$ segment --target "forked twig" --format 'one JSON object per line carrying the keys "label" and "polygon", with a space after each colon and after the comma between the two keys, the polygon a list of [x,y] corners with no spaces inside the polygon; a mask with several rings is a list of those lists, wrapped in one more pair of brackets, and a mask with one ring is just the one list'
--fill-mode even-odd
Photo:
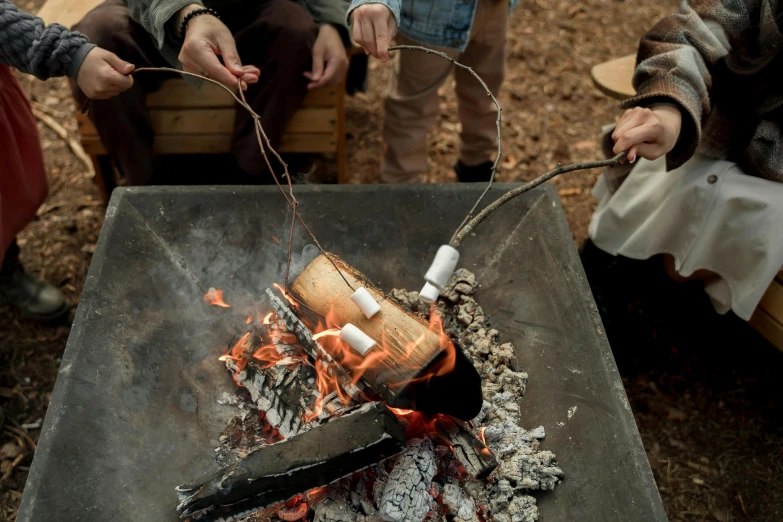
{"label": "forked twig", "polygon": [[508,191],[484,209],[464,226],[458,232],[451,241],[450,245],[455,248],[459,246],[463,239],[479,224],[502,205],[514,198],[524,193],[561,174],[581,170],[585,170],[594,168],[611,167],[616,166],[627,154],[627,150],[608,160],[580,163],[568,165],[561,165],[541,176],[517,188]]}

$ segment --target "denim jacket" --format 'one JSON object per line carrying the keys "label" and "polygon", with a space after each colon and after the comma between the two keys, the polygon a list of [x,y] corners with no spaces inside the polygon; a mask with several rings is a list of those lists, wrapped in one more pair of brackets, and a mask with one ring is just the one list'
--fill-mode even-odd
{"label": "denim jacket", "polygon": [[[370,3],[381,3],[390,9],[398,23],[399,31],[405,36],[422,44],[464,51],[467,46],[478,0],[352,0],[347,16],[347,21],[350,25],[352,11],[362,5]],[[509,0],[509,13],[517,6],[520,0]]]}

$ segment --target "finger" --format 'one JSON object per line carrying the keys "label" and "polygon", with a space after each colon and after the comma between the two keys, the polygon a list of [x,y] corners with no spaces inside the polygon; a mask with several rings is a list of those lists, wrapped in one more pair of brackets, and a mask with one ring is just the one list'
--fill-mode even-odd
{"label": "finger", "polygon": [[643,143],[660,143],[661,133],[660,126],[652,124],[646,124],[639,127],[632,128],[621,135],[620,140],[618,140],[617,145],[624,146],[623,150],[628,150],[631,146]]}
{"label": "finger", "polygon": [[365,39],[365,44],[364,46],[366,51],[373,56],[378,57],[374,29],[371,20],[362,20],[362,32]]}
{"label": "finger", "polygon": [[231,87],[235,87],[237,82],[237,77],[225,67],[220,62],[217,56],[211,50],[201,54],[196,61],[196,67],[199,67],[203,70],[198,70],[192,71],[198,74],[206,74],[209,78],[220,82]]}
{"label": "finger", "polygon": [[639,127],[649,122],[651,116],[650,112],[639,108],[633,110],[620,122],[615,130],[614,135],[619,136],[631,129],[637,127]]}
{"label": "finger", "polygon": [[332,59],[326,63],[326,67],[320,78],[312,78],[313,81],[308,85],[308,89],[314,89],[322,87],[331,87],[335,85],[339,82],[339,73],[340,68],[339,64],[340,60],[336,59]]}
{"label": "finger", "polygon": [[[360,20],[354,20],[353,27],[353,38],[356,43],[364,48],[366,41],[363,34],[361,22]],[[365,47],[365,52],[367,52],[366,49]]]}
{"label": "finger", "polygon": [[316,44],[313,49],[312,71],[309,79],[316,81],[320,79],[324,71],[324,66],[325,62],[324,55],[324,50],[323,45]]}
{"label": "finger", "polygon": [[247,84],[254,84],[258,82],[259,81],[259,77],[257,75],[253,74],[244,74],[241,78],[242,81]]}
{"label": "finger", "polygon": [[250,65],[246,65],[242,67],[242,69],[244,74],[249,74],[257,76],[260,76],[260,70],[258,67]]}
{"label": "finger", "polygon": [[115,53],[107,52],[104,57],[104,61],[110,65],[113,69],[120,73],[124,75],[130,74],[135,68],[134,65],[119,58]]}
{"label": "finger", "polygon": [[645,143],[637,146],[635,151],[636,159],[643,158],[652,161],[657,159],[663,156],[665,152],[664,148],[658,143]]}
{"label": "finger", "polygon": [[219,34],[217,38],[218,51],[222,58],[226,68],[233,74],[236,76],[240,76],[244,73],[243,69],[233,36],[230,33],[226,34]]}
{"label": "finger", "polygon": [[388,26],[388,22],[384,23],[381,21],[376,19],[374,22],[374,27],[376,50],[378,57],[382,63],[387,63],[389,56],[388,49],[390,41]]}

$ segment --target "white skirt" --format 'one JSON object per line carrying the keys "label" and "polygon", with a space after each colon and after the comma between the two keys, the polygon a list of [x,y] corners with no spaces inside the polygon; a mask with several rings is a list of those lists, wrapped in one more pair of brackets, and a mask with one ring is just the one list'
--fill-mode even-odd
{"label": "white skirt", "polygon": [[686,278],[698,270],[707,270],[719,276],[706,284],[705,288],[718,312],[725,313],[730,309],[743,319],[749,320],[766,290],[783,264],[783,184],[745,175],[736,164],[697,154],[681,168],[666,173],[664,157],[654,161],[641,159],[617,190],[611,194],[604,174],[594,187],[593,194],[600,202],[590,222],[589,236],[598,247],[611,254],[642,260],[660,254],[669,254],[674,257],[676,272]]}

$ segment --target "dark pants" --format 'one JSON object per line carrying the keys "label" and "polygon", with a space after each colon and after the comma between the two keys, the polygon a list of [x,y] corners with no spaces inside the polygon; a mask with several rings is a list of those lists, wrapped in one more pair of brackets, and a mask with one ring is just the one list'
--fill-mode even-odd
{"label": "dark pants", "polygon": [[[260,0],[241,13],[221,13],[223,21],[232,31],[243,64],[257,66],[261,72],[258,83],[250,86],[245,94],[248,102],[259,115],[266,133],[275,149],[280,143],[287,123],[298,108],[307,92],[307,81],[302,74],[312,68],[312,48],[319,30],[309,13],[291,0]],[[89,106],[89,114],[105,146],[130,184],[139,185],[153,181],[153,131],[149,112],[146,107],[146,94],[157,90],[166,76],[160,73],[140,73],[134,76],[134,87],[111,100],[93,100]],[[127,5],[121,0],[105,0],[73,28],[89,37],[90,41],[140,68],[170,66],[161,55],[151,37],[140,25],[131,20]],[[240,166],[246,173],[257,176],[267,170],[257,142],[252,117],[243,109],[238,107],[231,149]],[[80,107],[86,98],[74,81],[74,95]],[[214,184],[221,182],[221,172],[215,172]]]}

